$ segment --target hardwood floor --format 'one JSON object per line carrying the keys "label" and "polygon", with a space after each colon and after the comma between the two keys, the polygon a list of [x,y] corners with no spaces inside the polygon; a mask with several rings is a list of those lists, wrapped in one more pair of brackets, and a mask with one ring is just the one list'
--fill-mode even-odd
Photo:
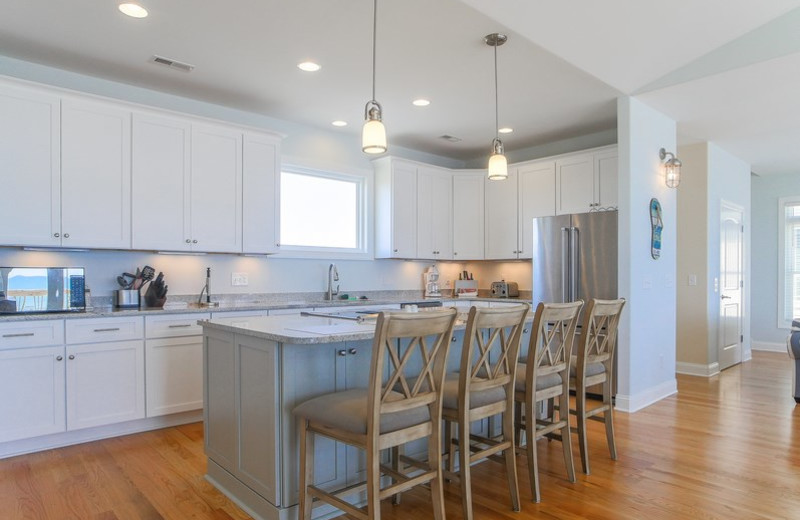
{"label": "hardwood floor", "polygon": [[[753,360],[710,379],[678,376],[679,394],[634,414],[615,414],[619,461],[609,460],[601,424],[590,423],[591,476],[582,475],[576,458],[578,482],[573,485],[566,480],[561,448],[557,442],[538,442],[539,466],[542,478],[542,503],[532,504],[524,457],[518,457],[522,513],[512,513],[503,466],[492,461],[475,466],[473,477],[474,512],[477,519],[525,519],[529,518],[614,520],[618,519],[800,519],[800,409],[790,395],[790,369],[786,354],[755,352]],[[222,520],[250,518],[204,480],[205,460],[202,451],[202,424],[194,424],[0,460],[0,519],[106,520],[171,519],[205,519]],[[416,490],[404,494],[401,506],[382,503],[383,519],[432,518],[427,491]],[[458,484],[446,485],[447,519],[462,519]]]}

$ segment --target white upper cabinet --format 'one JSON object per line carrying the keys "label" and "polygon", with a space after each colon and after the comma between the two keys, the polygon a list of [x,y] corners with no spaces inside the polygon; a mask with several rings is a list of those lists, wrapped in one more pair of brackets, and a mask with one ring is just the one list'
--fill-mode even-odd
{"label": "white upper cabinet", "polygon": [[484,258],[484,179],[487,174],[483,171],[478,172],[468,171],[455,171],[453,177],[453,260],[480,260]]}
{"label": "white upper cabinet", "polygon": [[277,137],[255,134],[245,134],[243,146],[243,253],[276,253],[279,249],[278,241],[280,220],[278,199],[280,194],[280,172],[279,141]]}
{"label": "white upper cabinet", "polygon": [[242,132],[222,126],[200,125],[192,125],[191,168],[192,172],[191,189],[191,237],[193,250],[213,252],[242,252]]}
{"label": "white upper cabinet", "polygon": [[453,258],[452,237],[452,175],[448,170],[431,167],[424,167],[420,166],[417,171],[417,258],[423,259],[448,260]]}
{"label": "white upper cabinet", "polygon": [[616,148],[615,149],[595,154],[595,202],[599,208],[617,207],[618,203],[618,152]]}
{"label": "white upper cabinet", "polygon": [[63,99],[62,104],[61,127],[61,221],[62,246],[70,247],[128,249],[131,245],[131,113],[114,105],[101,103]]}
{"label": "white upper cabinet", "polygon": [[190,123],[186,120],[137,113],[133,115],[132,208],[132,248],[146,250],[191,251],[189,190],[190,184]]}
{"label": "white upper cabinet", "polygon": [[387,157],[374,161],[376,174],[375,191],[376,195],[375,208],[375,258],[393,258],[410,259],[416,257],[417,243],[416,235],[417,225],[417,166],[413,163]]}
{"label": "white upper cabinet", "polygon": [[60,98],[30,89],[21,89],[0,85],[0,183],[3,195],[0,204],[0,245],[33,246],[59,246],[61,242],[60,235],[61,204],[60,167]]}
{"label": "white upper cabinet", "polygon": [[517,168],[518,182],[518,204],[519,218],[518,227],[519,231],[518,244],[518,258],[532,258],[532,219],[539,217],[554,216],[556,212],[555,207],[555,161],[538,161],[521,165]]}
{"label": "white upper cabinet", "polygon": [[590,154],[581,154],[563,158],[556,161],[556,214],[584,213],[592,209],[594,201],[594,156]]}
{"label": "white upper cabinet", "polygon": [[510,167],[508,178],[504,180],[485,180],[485,259],[506,259],[517,258],[518,252],[518,215],[517,202],[518,196],[517,171]]}

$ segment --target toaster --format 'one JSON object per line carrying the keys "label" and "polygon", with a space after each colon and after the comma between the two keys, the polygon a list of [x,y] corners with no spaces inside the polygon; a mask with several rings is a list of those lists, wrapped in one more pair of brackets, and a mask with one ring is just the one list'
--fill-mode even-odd
{"label": "toaster", "polygon": [[498,298],[519,297],[519,292],[518,283],[514,282],[507,282],[503,280],[499,282],[493,282],[491,285],[491,293],[492,297]]}

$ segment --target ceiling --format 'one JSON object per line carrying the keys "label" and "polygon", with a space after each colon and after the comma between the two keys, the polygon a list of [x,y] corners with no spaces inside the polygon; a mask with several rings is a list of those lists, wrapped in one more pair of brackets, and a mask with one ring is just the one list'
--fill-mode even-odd
{"label": "ceiling", "polygon": [[[523,0],[382,0],[378,1],[377,98],[383,106],[390,144],[466,161],[487,154],[494,132],[493,52],[481,39],[490,32],[508,33],[509,42],[498,49],[500,126],[514,127],[514,133],[503,137],[507,150],[517,150],[616,127],[616,98],[622,94],[634,95],[678,121],[679,132],[686,138],[712,141],[752,164],[756,173],[780,173],[800,170],[800,96],[795,95],[800,79],[800,0],[745,1],[741,0],[671,0],[658,6],[639,0],[548,2]],[[371,98],[371,38],[372,4],[369,0],[233,0],[224,4],[186,0],[140,0],[151,14],[140,21],[120,14],[113,0],[5,0],[0,25],[0,54],[354,135],[359,134],[365,102]],[[195,70],[187,74],[149,62],[154,53],[193,64]],[[307,60],[319,62],[323,69],[315,73],[301,72],[295,64]],[[417,96],[432,100],[429,107],[411,106]],[[339,118],[350,126],[336,130],[329,124]],[[454,143],[438,138],[447,134],[462,139]]]}

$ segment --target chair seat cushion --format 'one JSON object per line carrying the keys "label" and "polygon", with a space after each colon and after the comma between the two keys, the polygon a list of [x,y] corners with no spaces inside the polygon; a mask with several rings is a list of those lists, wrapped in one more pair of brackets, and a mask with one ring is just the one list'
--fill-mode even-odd
{"label": "chair seat cushion", "polygon": [[[490,389],[470,392],[470,409],[473,409],[503,401],[506,397],[505,390],[501,387],[498,387]],[[443,387],[443,408],[452,409],[457,409],[458,405],[459,385],[459,373],[450,373],[446,375]]]}
{"label": "chair seat cushion", "polygon": [[[587,363],[586,370],[586,376],[588,377],[604,373],[605,371],[605,367],[603,363],[597,362]],[[575,378],[577,371],[577,356],[572,356],[571,360],[570,373],[570,378]]]}
{"label": "chair seat cushion", "polygon": [[[536,390],[541,390],[558,386],[563,382],[560,374],[556,373],[553,373],[542,376],[543,375],[537,375],[536,386]],[[515,389],[520,392],[525,391],[527,363],[518,363],[516,376]]]}
{"label": "chair seat cushion", "polygon": [[[367,434],[367,406],[368,398],[367,389],[353,389],[320,396],[305,402],[296,407],[293,412],[297,416],[318,423],[352,433]],[[430,418],[428,406],[422,406],[413,409],[400,412],[382,414],[380,420],[380,433],[388,433],[428,422]],[[390,392],[388,401],[399,400],[403,398],[402,394],[395,392]]]}

